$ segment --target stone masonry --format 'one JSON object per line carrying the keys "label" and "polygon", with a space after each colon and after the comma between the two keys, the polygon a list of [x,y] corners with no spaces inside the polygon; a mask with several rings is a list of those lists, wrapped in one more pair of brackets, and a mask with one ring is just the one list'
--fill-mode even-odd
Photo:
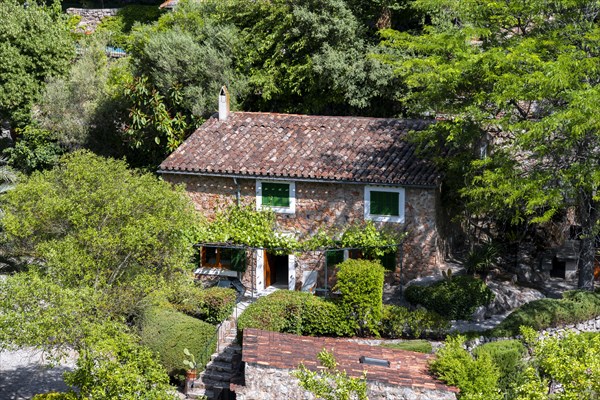
{"label": "stone masonry", "polygon": [[[245,363],[245,378],[246,386],[234,386],[237,400],[276,400],[297,399],[312,400],[316,398],[313,394],[301,388],[298,379],[290,375],[292,370],[274,368],[254,363]],[[389,385],[374,381],[368,381],[368,399],[374,400],[456,400],[456,395],[452,392],[419,388],[401,387]]]}
{"label": "stone masonry", "polygon": [[77,24],[77,29],[86,32],[93,32],[100,23],[104,17],[109,17],[116,16],[120,8],[87,9],[75,8],[69,8],[65,11],[70,15],[76,15],[81,17],[81,21]]}
{"label": "stone masonry", "polygon": [[[302,239],[315,234],[319,229],[339,231],[351,224],[364,221],[364,184],[304,182],[296,182],[296,214],[277,214],[277,223],[281,231]],[[441,261],[438,250],[438,237],[436,229],[436,213],[435,205],[437,193],[436,189],[406,187],[405,192],[405,223],[377,223],[380,227],[409,233],[403,244],[401,264],[403,281],[420,276],[428,276]],[[197,210],[210,219],[218,211],[236,203],[236,192],[239,188],[241,205],[256,205],[256,181],[252,179],[237,179],[237,186],[233,178],[167,174],[163,175],[164,179],[175,184],[185,184],[186,190]],[[315,261],[322,263],[322,255],[307,253],[296,257],[296,278],[302,277],[302,272],[316,268]],[[395,273],[400,278],[400,266]]]}

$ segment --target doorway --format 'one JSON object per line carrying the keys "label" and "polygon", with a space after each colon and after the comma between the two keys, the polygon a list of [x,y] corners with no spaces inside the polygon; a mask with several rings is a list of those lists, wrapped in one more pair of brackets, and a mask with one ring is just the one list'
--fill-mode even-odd
{"label": "doorway", "polygon": [[264,260],[264,276],[265,288],[269,286],[275,286],[288,289],[288,277],[289,259],[289,255],[279,255],[268,253],[265,249]]}

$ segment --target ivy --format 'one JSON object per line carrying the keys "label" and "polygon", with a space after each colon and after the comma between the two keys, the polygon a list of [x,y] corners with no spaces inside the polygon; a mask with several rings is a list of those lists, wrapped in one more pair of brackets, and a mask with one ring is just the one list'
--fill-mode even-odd
{"label": "ivy", "polygon": [[394,251],[405,235],[385,230],[380,230],[370,221],[353,224],[341,232],[319,230],[316,234],[301,241],[291,236],[278,231],[275,212],[268,210],[256,211],[252,206],[234,206],[218,212],[213,222],[206,222],[199,227],[197,234],[197,243],[226,243],[258,248],[265,248],[277,254],[290,254],[296,252],[314,251],[341,248],[352,248],[361,249],[365,257],[371,259],[380,257],[387,253]]}

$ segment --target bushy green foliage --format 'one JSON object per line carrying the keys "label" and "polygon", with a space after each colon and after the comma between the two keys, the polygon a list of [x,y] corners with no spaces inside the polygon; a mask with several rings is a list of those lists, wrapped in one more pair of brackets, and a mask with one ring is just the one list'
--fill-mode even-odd
{"label": "bushy green foliage", "polygon": [[201,371],[216,348],[215,326],[199,320],[172,309],[152,305],[145,310],[138,323],[140,329],[141,343],[157,353],[162,364],[171,376],[176,376],[184,373],[184,349],[187,348],[194,355]]}
{"label": "bushy green foliage", "polygon": [[432,346],[430,342],[425,340],[412,340],[408,341],[405,341],[397,343],[382,343],[381,346],[388,348],[404,350],[430,354],[433,350]]}
{"label": "bushy green foliage", "polygon": [[54,392],[51,392],[42,394],[37,394],[31,399],[34,400],[77,400],[77,396],[73,393],[64,393]]}
{"label": "bushy green foliage", "polygon": [[357,331],[360,335],[372,334],[379,335],[379,326],[382,316],[383,303],[382,299],[383,293],[384,269],[378,262],[349,259],[338,265],[337,282],[332,290],[340,292],[340,296],[337,302],[342,311],[355,327]]}
{"label": "bushy green foliage", "polygon": [[35,125],[28,125],[24,127],[16,130],[19,138],[15,143],[13,147],[6,148],[2,153],[6,155],[8,163],[15,168],[27,174],[39,170],[51,168],[58,164],[60,156],[63,152],[55,135],[50,131],[40,128]]}
{"label": "bushy green foliage", "polygon": [[162,11],[154,5],[126,5],[118,10],[117,15],[113,17],[104,17],[96,29],[94,33],[108,34],[109,44],[112,46],[128,49],[129,45],[129,35],[135,23],[147,24],[156,21],[159,17]]}
{"label": "bushy green foliage", "polygon": [[143,392],[143,399],[154,400],[172,400],[176,398],[173,388],[169,384],[169,378],[164,367],[160,365],[156,357],[149,349],[139,345],[137,338],[125,333],[115,332],[109,337],[105,337],[98,340],[89,340],[87,345],[79,349],[79,357],[74,371],[65,373],[65,382],[78,388],[78,398],[85,399],[93,398],[111,400],[138,400]]}
{"label": "bushy green foliage", "polygon": [[[600,335],[583,335],[572,332],[567,333],[563,338],[546,336],[541,339],[538,338],[538,333],[529,328],[525,328],[522,332],[533,357],[532,370],[529,370],[530,382],[525,381],[518,389],[521,395],[520,399],[541,398],[545,394],[549,394],[548,398],[563,400],[576,399],[597,399],[600,395]],[[554,384],[549,387],[550,381]],[[561,389],[557,390],[558,385]]]}
{"label": "bushy green foliage", "polygon": [[240,335],[245,328],[254,328],[278,332],[312,335],[337,336],[349,336],[354,332],[345,316],[335,304],[306,292],[278,291],[268,296],[262,297],[248,307],[240,316],[238,320],[238,328]]}
{"label": "bushy green foliage", "polygon": [[327,400],[368,400],[367,393],[366,371],[361,378],[349,377],[345,370],[340,370],[333,354],[324,349],[318,353],[317,358],[325,368],[318,371],[309,371],[302,363],[297,370],[292,372],[292,375],[298,378],[300,386],[322,399]]}
{"label": "bushy green foliage", "polygon": [[408,301],[414,304],[421,304],[426,308],[434,311],[446,318],[451,319],[469,319],[477,307],[489,304],[493,300],[494,295],[484,282],[479,279],[468,276],[455,276],[450,279],[443,280],[427,287],[423,287],[414,285],[408,287],[405,292],[405,296]]}
{"label": "bushy green foliage", "polygon": [[460,388],[460,400],[500,400],[504,398],[500,392],[498,386],[498,382],[500,377],[500,373],[498,369],[494,364],[491,355],[484,351],[477,357],[473,358],[469,352],[463,348],[464,338],[460,336],[448,338],[443,346],[436,354],[437,357],[431,362],[430,367],[433,373],[448,384]]}
{"label": "bushy green foliage", "polygon": [[552,327],[585,321],[600,315],[600,294],[586,291],[572,291],[563,293],[563,299],[551,299],[547,298],[533,301],[526,304],[513,311],[510,315],[495,328],[488,332],[489,335],[499,337],[518,335],[521,326],[531,327],[536,330],[541,330]]}
{"label": "bushy green foliage", "polygon": [[190,284],[188,285],[180,285],[172,291],[168,297],[169,302],[171,302],[177,310],[206,322],[213,324],[217,324],[225,320],[232,312],[236,302],[237,292],[233,289],[216,287],[205,289]]}
{"label": "bushy green foliage", "polygon": [[362,249],[365,258],[372,260],[382,257],[388,253],[397,251],[397,246],[402,240],[405,235],[386,231],[377,228],[372,221],[367,221],[363,223],[356,223],[351,225],[345,230],[341,236],[340,245],[344,248],[353,248]]}
{"label": "bushy green foliage", "polygon": [[97,298],[91,289],[85,288],[72,289],[63,287],[35,273],[18,273],[0,281],[0,341],[5,346],[35,346],[50,352],[60,352],[79,345],[81,341],[94,329],[95,324],[103,319],[106,315],[98,314],[95,308]]}
{"label": "bushy green foliage", "polygon": [[33,258],[53,281],[68,286],[88,286],[97,288],[129,280],[141,273],[154,273],[168,277],[179,269],[186,268],[192,252],[192,239],[187,234],[196,217],[189,200],[180,190],[173,190],[170,185],[149,174],[140,175],[128,169],[125,162],[103,158],[87,152],[76,152],[63,157],[60,166],[48,171],[36,173],[25,179],[13,190],[1,198],[5,214],[1,224],[8,240],[15,248],[17,254]]}
{"label": "bushy green foliage", "polygon": [[474,349],[473,354],[476,357],[480,357],[483,352],[488,353],[494,364],[498,369],[500,374],[498,382],[498,386],[503,393],[512,392],[513,388],[511,387],[515,382],[519,382],[522,378],[521,376],[525,367],[525,363],[523,359],[526,353],[526,348],[520,341],[514,340],[504,340],[500,341],[486,343]]}
{"label": "bushy green foliage", "polygon": [[487,273],[491,269],[499,254],[497,246],[492,243],[488,243],[477,246],[469,252],[465,261],[465,267],[468,274],[481,273]]}
{"label": "bushy green foliage", "polygon": [[38,96],[46,79],[55,75],[61,75],[67,71],[69,63],[74,57],[74,47],[69,33],[66,15],[62,13],[58,1],[51,6],[42,5],[45,2],[31,1],[25,8],[19,0],[3,0],[0,4],[0,119],[9,121],[13,127],[21,127],[30,121],[31,113],[31,106]]}
{"label": "bushy green foliage", "polygon": [[450,326],[449,320],[445,319],[435,312],[426,310],[421,308],[412,311],[405,307],[390,305],[384,305],[381,323],[381,335],[385,337],[391,338],[412,337],[417,338],[422,336],[433,337],[444,337]]}

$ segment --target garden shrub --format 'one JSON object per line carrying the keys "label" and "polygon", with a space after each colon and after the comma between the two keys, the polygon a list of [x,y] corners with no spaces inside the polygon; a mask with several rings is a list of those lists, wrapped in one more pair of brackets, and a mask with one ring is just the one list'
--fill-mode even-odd
{"label": "garden shrub", "polygon": [[519,340],[501,340],[503,341],[491,342],[482,345],[474,349],[473,353],[476,357],[480,357],[485,352],[490,356],[494,364],[498,369],[500,374],[498,385],[500,389],[503,393],[507,393],[511,388],[511,384],[519,381],[524,369],[524,363],[523,358],[526,352],[525,346]]}
{"label": "garden shrub", "polygon": [[460,399],[477,400],[500,400],[505,398],[499,391],[498,384],[500,373],[498,369],[494,364],[490,355],[484,351],[476,358],[463,348],[464,337],[459,336],[447,338],[444,346],[436,353],[437,357],[430,364],[431,371],[442,380],[448,384],[460,388]]}
{"label": "garden shrub", "polygon": [[433,349],[431,343],[425,340],[412,340],[396,343],[384,343],[380,345],[383,347],[411,351],[429,354],[432,353]]}
{"label": "garden shrub", "polygon": [[410,302],[414,304],[420,304],[429,310],[435,311],[442,316],[452,320],[457,319],[470,319],[477,307],[487,305],[495,298],[493,293],[482,280],[469,276],[455,276],[450,279],[443,280],[427,287],[415,286],[409,286],[405,292],[405,298]]}
{"label": "garden shrub", "polygon": [[[145,310],[139,322],[141,342],[159,355],[160,360],[171,376],[182,375],[186,371],[183,364],[184,354],[184,348],[189,349],[202,369],[216,348],[215,326],[179,312],[173,309],[153,306]],[[206,350],[206,354],[201,354]]]}
{"label": "garden shrub", "polygon": [[58,392],[48,392],[50,393],[37,394],[33,396],[32,400],[77,400],[77,396],[73,393],[67,392],[68,393]]}
{"label": "garden shrub", "polygon": [[109,43],[113,46],[127,49],[129,38],[133,25],[137,22],[144,24],[150,23],[157,20],[162,12],[159,8],[153,5],[128,5],[119,9],[116,17],[104,17],[94,32],[105,32],[109,37]]}
{"label": "garden shrub", "polygon": [[533,301],[526,304],[513,311],[510,315],[495,328],[487,333],[490,336],[499,337],[514,336],[518,335],[521,326],[526,326],[538,331],[548,328],[585,321],[600,315],[600,294],[587,291],[570,291],[563,293],[563,299],[551,299],[547,298]]}
{"label": "garden shrub", "polygon": [[381,324],[381,335],[385,337],[392,338],[411,337],[418,338],[422,336],[437,337],[445,336],[450,326],[450,322],[434,312],[420,308],[416,310],[412,311],[405,307],[390,305],[383,305],[383,314]]}
{"label": "garden shrub", "polygon": [[348,336],[353,334],[350,325],[336,304],[305,292],[285,291],[278,291],[259,299],[245,310],[238,319],[238,328],[240,335],[245,328],[254,328],[279,332],[309,335],[340,336]]}
{"label": "garden shrub", "polygon": [[340,292],[340,296],[337,300],[339,306],[345,315],[354,325],[359,335],[365,335],[371,333],[377,335],[379,334],[378,329],[382,316],[382,311],[383,305],[382,301],[384,276],[384,269],[379,262],[351,259],[349,259],[338,265],[337,282],[332,290]]}
{"label": "garden shrub", "polygon": [[185,285],[171,291],[168,295],[168,300],[174,305],[176,309],[186,314],[212,324],[218,324],[231,315],[236,303],[237,292],[234,289],[214,287],[206,289],[202,289],[194,285]]}
{"label": "garden shrub", "polygon": [[78,350],[79,354],[75,370],[64,374],[66,383],[79,389],[77,398],[86,399],[103,399],[138,400],[143,393],[143,400],[174,400],[173,388],[169,384],[169,378],[164,367],[159,362],[151,350],[139,344],[137,337],[123,332],[115,332],[113,335],[99,339],[88,340],[86,344]]}

